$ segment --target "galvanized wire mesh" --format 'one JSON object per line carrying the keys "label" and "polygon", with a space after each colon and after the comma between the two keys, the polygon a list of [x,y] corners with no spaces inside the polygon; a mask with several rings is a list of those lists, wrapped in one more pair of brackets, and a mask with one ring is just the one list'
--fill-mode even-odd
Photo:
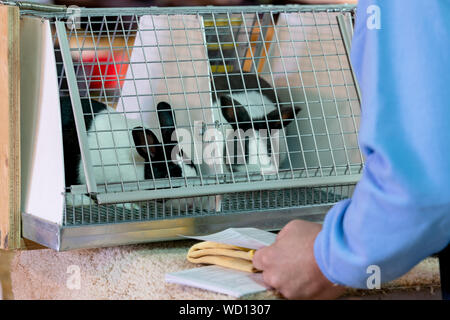
{"label": "galvanized wire mesh", "polygon": [[[80,152],[92,155],[91,161],[70,170],[80,170],[80,174],[66,173],[67,191],[64,224],[70,224],[143,220],[195,215],[205,215],[329,204],[350,196],[355,182],[362,170],[363,160],[357,141],[360,116],[359,98],[337,17],[343,14],[352,15],[354,8],[346,6],[319,7],[277,6],[271,7],[190,8],[151,8],[91,10],[80,10],[78,25],[69,24],[63,33],[55,31],[68,19],[65,15],[31,13],[49,19],[53,30],[60,96],[74,99],[70,84],[76,84],[82,104],[80,116],[86,120],[86,129],[76,128],[79,140],[85,138],[85,149],[82,143]],[[227,134],[229,129],[269,129],[267,136]],[[145,139],[140,154],[135,136],[135,128],[140,128]],[[73,70],[68,70],[63,57],[66,49],[73,61]],[[109,106],[105,110],[95,108],[97,101]],[[170,106],[158,112],[161,101]],[[204,151],[208,146],[223,153]],[[89,180],[94,182],[95,190],[89,190]],[[266,168],[261,159],[271,158]],[[227,113],[235,118],[235,123],[226,117]],[[170,114],[173,124],[163,118]],[[214,139],[206,140],[212,129]],[[173,140],[165,137],[175,131]],[[273,129],[277,122],[282,124],[278,130]],[[244,110],[248,118],[237,115]],[[151,172],[144,172],[145,164]]]}
{"label": "galvanized wire mesh", "polygon": [[[216,200],[213,196],[209,197],[195,198],[196,205],[187,207],[186,199],[152,200],[132,203],[132,206],[122,205],[98,205],[94,203],[77,206],[66,205],[64,209],[64,216],[63,225],[69,226],[128,222],[149,221],[191,217],[226,215],[239,213],[275,211],[292,208],[322,206],[331,205],[343,199],[350,197],[354,189],[354,184],[344,184],[346,185],[325,186],[309,188],[298,188],[278,190],[263,190],[241,193],[226,194],[222,199],[219,210],[205,204],[207,200]],[[67,192],[67,197],[81,197],[81,195],[75,195]]]}

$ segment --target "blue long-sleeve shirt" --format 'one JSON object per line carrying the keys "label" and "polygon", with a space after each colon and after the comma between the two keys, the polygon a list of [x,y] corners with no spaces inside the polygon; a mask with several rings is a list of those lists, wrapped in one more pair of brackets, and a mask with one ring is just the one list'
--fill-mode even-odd
{"label": "blue long-sleeve shirt", "polygon": [[450,1],[429,0],[389,1],[359,0],[357,16],[352,45],[351,61],[362,92],[362,110],[359,140],[360,147],[366,158],[362,177],[356,187],[352,198],[338,203],[329,211],[314,246],[315,257],[319,267],[326,277],[332,282],[353,287],[366,288],[368,278],[371,274],[367,269],[371,264],[380,267],[381,282],[391,281],[405,273],[426,257],[443,249],[450,241]]}

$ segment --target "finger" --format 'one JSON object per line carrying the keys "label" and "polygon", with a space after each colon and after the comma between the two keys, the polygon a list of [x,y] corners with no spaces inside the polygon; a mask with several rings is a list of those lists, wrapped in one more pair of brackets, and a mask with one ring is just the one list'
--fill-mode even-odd
{"label": "finger", "polygon": [[281,286],[279,274],[275,271],[275,272],[272,270],[268,270],[270,271],[264,271],[262,274],[264,283],[268,286],[273,290],[274,290],[280,294],[281,294],[281,290],[280,292]]}
{"label": "finger", "polygon": [[266,267],[266,263],[267,259],[266,257],[267,251],[269,247],[267,247],[260,249],[256,250],[252,260],[253,266],[257,269],[263,271]]}

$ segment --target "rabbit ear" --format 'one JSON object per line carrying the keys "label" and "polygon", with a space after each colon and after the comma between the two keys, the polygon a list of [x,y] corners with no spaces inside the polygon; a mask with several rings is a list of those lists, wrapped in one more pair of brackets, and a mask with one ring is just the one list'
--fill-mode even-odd
{"label": "rabbit ear", "polygon": [[[222,113],[225,118],[232,126],[236,131],[238,124],[240,129],[246,129],[247,127],[251,127],[251,120],[250,116],[245,108],[236,101],[226,96],[221,96],[220,100]],[[233,104],[234,101],[234,106]]]}
{"label": "rabbit ear", "polygon": [[135,127],[132,131],[133,138],[138,154],[148,161],[155,158],[160,154],[161,150],[161,145],[154,133],[150,130],[142,127]]}
{"label": "rabbit ear", "polygon": [[270,112],[267,116],[268,124],[270,129],[281,129],[286,126],[295,119],[295,115],[302,109],[298,107],[294,108],[290,106],[285,106]]}
{"label": "rabbit ear", "polygon": [[171,106],[166,102],[160,102],[157,106],[158,117],[160,125],[162,136],[163,142],[169,144],[170,144],[172,140],[171,138],[173,133],[175,129],[175,124]]}

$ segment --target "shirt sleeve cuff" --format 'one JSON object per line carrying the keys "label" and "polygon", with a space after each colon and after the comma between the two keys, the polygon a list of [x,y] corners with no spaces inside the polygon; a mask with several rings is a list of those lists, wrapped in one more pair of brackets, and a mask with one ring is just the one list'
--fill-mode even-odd
{"label": "shirt sleeve cuff", "polygon": [[330,273],[327,267],[331,258],[329,255],[329,244],[332,239],[330,239],[332,233],[328,230],[332,221],[335,220],[335,214],[342,214],[347,208],[351,201],[351,199],[346,199],[336,204],[331,208],[327,214],[323,223],[323,227],[321,232],[317,236],[314,243],[314,256],[317,264],[320,270],[327,279],[331,282],[335,284],[341,285],[345,285],[334,278]]}

